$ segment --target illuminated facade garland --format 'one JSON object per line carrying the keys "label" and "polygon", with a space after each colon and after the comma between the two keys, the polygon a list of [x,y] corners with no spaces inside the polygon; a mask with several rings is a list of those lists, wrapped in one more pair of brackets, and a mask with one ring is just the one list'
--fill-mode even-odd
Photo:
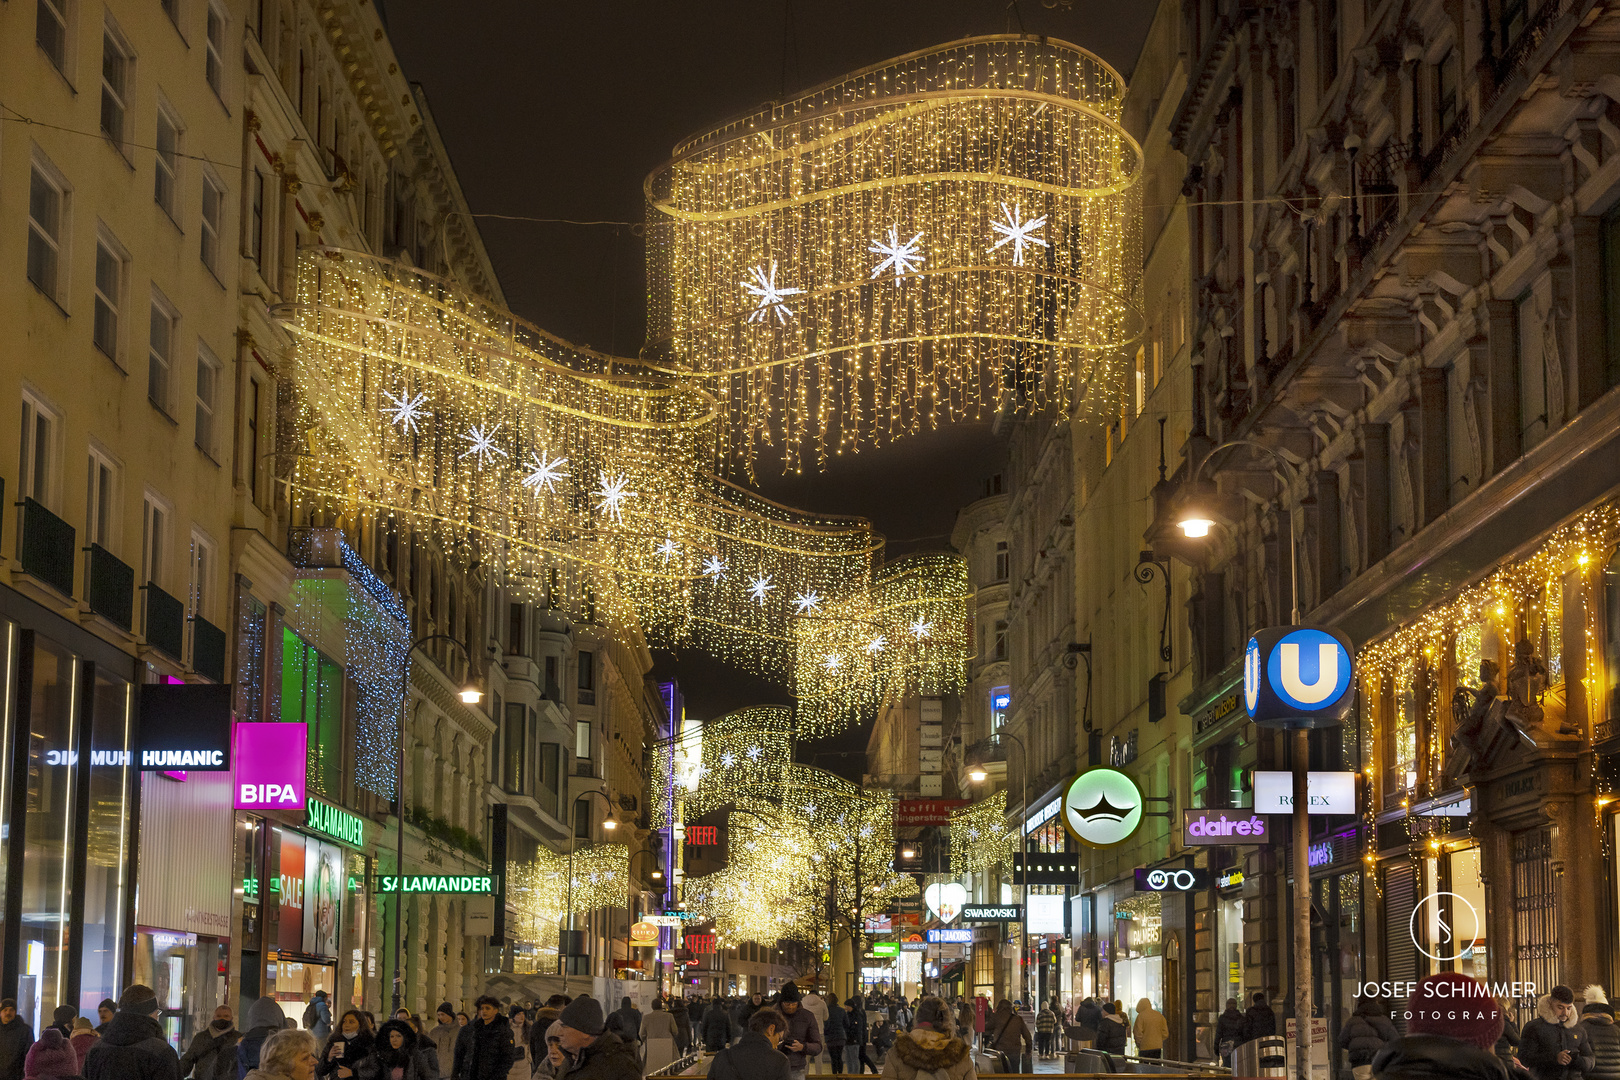
{"label": "illuminated facade garland", "polygon": [[[543,956],[556,957],[561,923],[569,907],[569,853],[554,853],[541,845],[533,861],[507,866],[506,898],[517,910],[517,923],[512,929],[513,936]],[[601,908],[622,907],[627,903],[629,851],[625,844],[599,844],[573,852],[572,908],[577,917]]]}
{"label": "illuminated facade garland", "polygon": [[952,812],[950,818],[951,873],[955,874],[970,873],[986,873],[998,866],[1010,869],[1017,846],[1016,830],[1007,823],[1005,792],[998,792],[978,802],[970,804]]}
{"label": "illuminated facade garland", "polygon": [[799,469],[801,448],[812,446],[817,460],[1005,407],[1067,411],[1074,404],[1112,409],[1122,384],[1121,348],[1139,333],[1139,313],[1129,304],[1140,259],[1138,196],[1142,151],[1119,123],[1124,80],[1085,50],[1052,39],[1002,36],[971,39],[917,52],[847,76],[689,139],[647,181],[651,356],[672,368],[706,377],[724,402],[734,444],[749,462],[766,445],[779,445],[789,469]]}

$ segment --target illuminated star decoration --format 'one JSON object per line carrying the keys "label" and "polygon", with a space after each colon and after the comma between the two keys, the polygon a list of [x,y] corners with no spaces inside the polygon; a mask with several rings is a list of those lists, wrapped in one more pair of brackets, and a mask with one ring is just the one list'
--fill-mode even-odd
{"label": "illuminated star decoration", "polygon": [[702,571],[703,576],[712,577],[718,580],[722,578],[728,568],[727,563],[714,554],[706,558]]}
{"label": "illuminated star decoration", "polygon": [[567,459],[561,457],[549,462],[541,455],[532,453],[530,465],[531,470],[522,480],[523,486],[535,489],[537,494],[542,488],[547,491],[553,490],[556,481],[567,478],[570,474],[562,469],[567,465]]}
{"label": "illuminated star decoration", "polygon": [[817,610],[821,602],[821,598],[815,590],[811,589],[795,596],[795,603],[798,615]]}
{"label": "illuminated star decoration", "polygon": [[666,538],[655,548],[655,552],[663,557],[666,564],[673,556],[679,552],[679,547],[671,538]]}
{"label": "illuminated star decoration", "polygon": [[752,599],[763,606],[766,600],[767,593],[776,587],[771,582],[770,575],[763,575],[749,581],[748,590]]}
{"label": "illuminated star decoration", "polygon": [[875,654],[882,651],[887,643],[885,636],[879,635],[866,645],[866,651],[871,654]]}
{"label": "illuminated star decoration", "polygon": [[922,233],[918,232],[911,240],[903,243],[898,239],[898,226],[893,226],[889,229],[887,243],[881,240],[873,241],[869,246],[869,252],[885,256],[872,271],[871,278],[876,279],[892,266],[896,283],[905,273],[918,271],[926,257],[919,252],[919,243]]}
{"label": "illuminated star decoration", "polygon": [[758,298],[757,305],[748,318],[749,322],[765,322],[773,311],[779,322],[785,325],[791,314],[784,301],[785,296],[800,294],[805,290],[798,288],[778,287],[775,283],[777,264],[772,259],[768,273],[763,266],[753,267],[750,271],[754,279],[753,283],[741,282],[741,287]]}
{"label": "illuminated star decoration", "polygon": [[424,393],[418,393],[413,399],[407,388],[397,396],[384,391],[382,396],[390,402],[390,423],[403,426],[406,433],[414,433],[417,429],[417,421],[423,417],[422,407],[428,396]]}
{"label": "illuminated star decoration", "polygon": [[493,456],[504,458],[508,456],[506,452],[494,444],[494,439],[503,425],[497,424],[491,429],[486,430],[485,425],[474,425],[461,437],[471,444],[470,448],[461,454],[461,457],[476,456],[479,465],[488,464]]}
{"label": "illuminated star decoration", "polygon": [[750,746],[746,752],[746,754],[750,761],[758,761],[762,750],[757,746]]}
{"label": "illuminated star decoration", "polygon": [[907,628],[913,635],[919,641],[928,637],[932,629],[931,624],[925,621],[920,617]]}
{"label": "illuminated star decoration", "polygon": [[825,662],[827,670],[834,671],[838,669],[841,664],[841,656],[834,654],[827,657]]}
{"label": "illuminated star decoration", "polygon": [[612,516],[617,524],[622,524],[622,505],[625,499],[635,497],[636,493],[627,490],[628,479],[623,476],[612,478],[604,471],[600,473],[601,488],[594,493],[598,499],[597,510],[604,511]]}
{"label": "illuminated star decoration", "polygon": [[720,762],[722,766],[729,769],[736,764],[736,759],[734,754],[727,750],[721,755]]}
{"label": "illuminated star decoration", "polygon": [[1021,208],[1017,203],[1010,211],[1003,202],[1001,208],[1006,218],[1006,222],[992,222],[991,226],[994,231],[1002,235],[1002,239],[996,241],[989,251],[993,251],[1010,242],[1014,245],[1013,265],[1022,265],[1025,244],[1047,247],[1047,241],[1033,235],[1034,230],[1041,228],[1046,220],[1045,216],[1025,220],[1021,220]]}

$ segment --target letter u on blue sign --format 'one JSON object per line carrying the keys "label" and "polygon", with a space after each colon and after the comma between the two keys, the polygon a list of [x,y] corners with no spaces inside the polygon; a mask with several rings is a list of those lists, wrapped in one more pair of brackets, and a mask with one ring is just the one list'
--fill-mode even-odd
{"label": "letter u on blue sign", "polygon": [[1351,658],[1341,643],[1330,635],[1314,629],[1299,629],[1284,636],[1273,649],[1267,664],[1267,678],[1274,693],[1289,707],[1309,712],[1325,709],[1340,701],[1349,687],[1352,668]]}

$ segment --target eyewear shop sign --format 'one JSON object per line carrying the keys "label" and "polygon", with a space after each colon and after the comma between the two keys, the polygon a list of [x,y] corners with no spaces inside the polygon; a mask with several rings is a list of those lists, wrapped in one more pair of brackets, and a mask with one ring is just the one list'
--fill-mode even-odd
{"label": "eyewear shop sign", "polygon": [[136,745],[136,760],[141,770],[219,772],[230,771],[232,740],[231,686],[218,684],[146,684],[140,690],[140,725]]}
{"label": "eyewear shop sign", "polygon": [[1135,887],[1138,892],[1191,892],[1207,889],[1211,881],[1210,870],[1187,867],[1171,868],[1136,868],[1135,873]]}

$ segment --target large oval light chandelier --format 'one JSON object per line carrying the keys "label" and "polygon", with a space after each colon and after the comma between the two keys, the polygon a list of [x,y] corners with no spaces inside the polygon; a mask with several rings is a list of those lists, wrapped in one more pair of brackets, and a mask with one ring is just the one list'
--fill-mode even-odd
{"label": "large oval light chandelier", "polygon": [[1122,350],[1140,331],[1131,300],[1140,259],[1136,182],[1143,166],[1140,148],[1119,123],[1124,82],[1109,65],[1078,47],[1050,39],[998,36],[963,40],[888,61],[729,122],[683,143],[646,181],[650,294],[648,361],[709,379],[727,407],[733,447],[750,462],[766,444],[780,446],[788,468],[797,470],[807,449],[819,458],[1004,409],[1028,412],[1114,405],[1123,384]]}

